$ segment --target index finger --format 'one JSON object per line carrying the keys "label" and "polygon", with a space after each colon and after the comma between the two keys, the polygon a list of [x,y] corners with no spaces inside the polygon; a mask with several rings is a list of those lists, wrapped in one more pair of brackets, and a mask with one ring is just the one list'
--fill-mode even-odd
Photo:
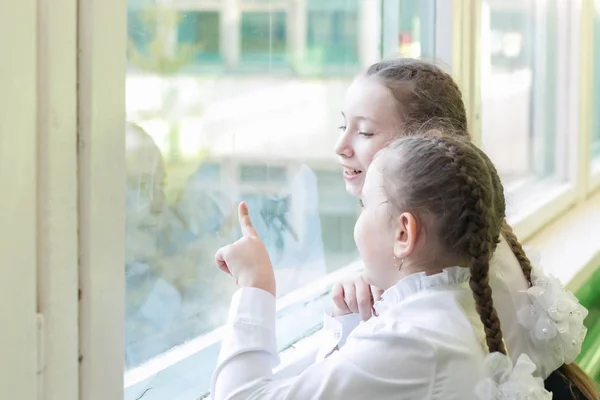
{"label": "index finger", "polygon": [[241,202],[238,207],[238,213],[239,221],[243,236],[254,237],[258,237],[258,235],[252,224],[251,220],[248,213],[248,207],[245,202]]}

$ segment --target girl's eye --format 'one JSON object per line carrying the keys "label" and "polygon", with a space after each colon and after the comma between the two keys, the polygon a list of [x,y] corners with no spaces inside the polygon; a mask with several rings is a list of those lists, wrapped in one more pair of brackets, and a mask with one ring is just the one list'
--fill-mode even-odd
{"label": "girl's eye", "polygon": [[[364,137],[368,138],[374,136],[374,135],[375,134],[362,131],[358,131],[358,134]],[[346,131],[347,127],[348,126],[342,125],[337,128],[337,129],[342,132]]]}

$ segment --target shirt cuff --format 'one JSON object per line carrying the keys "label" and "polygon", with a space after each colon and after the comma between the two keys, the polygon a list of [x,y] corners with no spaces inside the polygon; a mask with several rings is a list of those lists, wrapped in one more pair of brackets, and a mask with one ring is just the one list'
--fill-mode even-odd
{"label": "shirt cuff", "polygon": [[219,363],[247,352],[256,351],[267,353],[273,366],[277,365],[279,361],[277,349],[275,323],[276,303],[275,298],[272,294],[261,289],[247,287],[240,289],[233,295],[228,317],[228,321],[221,345],[221,350],[219,356]]}
{"label": "shirt cuff", "polygon": [[263,328],[271,332],[275,333],[276,299],[272,294],[262,289],[250,287],[245,287],[236,291],[233,295],[229,311],[228,324],[233,325],[241,323]]}
{"label": "shirt cuff", "polygon": [[354,330],[361,322],[361,318],[360,314],[353,313],[337,317],[333,317],[329,315],[325,314],[324,327],[331,326],[333,329],[334,335],[339,339],[338,346],[341,348],[346,342],[349,336]]}
{"label": "shirt cuff", "polygon": [[317,360],[321,360],[329,356],[334,350],[339,349],[345,344],[347,339],[353,330],[360,324],[361,320],[360,314],[349,314],[338,317],[332,317],[329,313],[324,314],[323,332],[324,338],[317,354]]}

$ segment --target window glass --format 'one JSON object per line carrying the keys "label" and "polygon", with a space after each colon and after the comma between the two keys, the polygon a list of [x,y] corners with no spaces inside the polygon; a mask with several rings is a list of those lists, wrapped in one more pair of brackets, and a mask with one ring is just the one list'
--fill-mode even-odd
{"label": "window glass", "polygon": [[[125,389],[126,399],[196,399],[208,390],[218,351],[219,329],[224,323],[235,284],[214,265],[215,250],[240,238],[236,205],[242,200],[248,202],[251,217],[273,260],[280,299],[294,291],[301,291],[327,275],[358,260],[352,233],[359,208],[357,201],[348,194],[333,149],[337,139],[342,97],[354,75],[370,62],[361,50],[373,35],[360,26],[379,27],[381,12],[370,0],[292,1],[218,1],[169,3],[129,0],[128,19],[127,127],[125,131],[127,151],[126,254]],[[316,330],[321,319],[326,296],[291,304],[280,311],[277,324],[279,349],[283,349]],[[399,2],[394,12],[412,24],[420,18],[402,13],[422,13],[420,8],[401,8]],[[433,18],[410,26],[433,37]],[[399,21],[393,30],[403,27]]]}
{"label": "window glass", "polygon": [[307,27],[306,31],[307,61],[312,64],[345,64],[356,65],[358,61],[358,45],[357,38],[359,33],[357,29],[359,8],[358,0],[347,1],[332,5],[318,0],[309,0],[307,6]]}
{"label": "window glass", "polygon": [[275,12],[263,11],[259,12],[253,11],[251,12],[242,12],[241,19],[241,43],[242,59],[247,62],[252,63],[252,62],[265,63],[272,62],[281,63],[286,61],[287,51],[287,17],[286,12],[279,11]]}
{"label": "window glass", "polygon": [[220,40],[220,14],[216,11],[187,11],[178,13],[179,20],[177,28],[177,42],[180,44],[186,44],[193,47],[193,62],[196,63],[220,61],[220,54],[219,50]]}
{"label": "window glass", "polygon": [[482,3],[482,14],[481,51],[482,56],[481,73],[482,103],[481,107],[482,139],[484,148],[495,164],[509,193],[515,198],[531,194],[538,184],[542,185],[561,176],[556,166],[567,156],[563,148],[557,148],[556,117],[556,97],[558,56],[555,50],[558,38],[557,17],[557,4],[555,0],[542,1],[514,1],[489,0]]}
{"label": "window glass", "polygon": [[383,2],[383,9],[382,24],[383,28],[382,37],[382,56],[387,58],[400,56],[420,58],[435,61],[435,30],[430,28],[435,25],[435,14],[436,0],[423,0],[419,1],[409,0],[390,0]]}

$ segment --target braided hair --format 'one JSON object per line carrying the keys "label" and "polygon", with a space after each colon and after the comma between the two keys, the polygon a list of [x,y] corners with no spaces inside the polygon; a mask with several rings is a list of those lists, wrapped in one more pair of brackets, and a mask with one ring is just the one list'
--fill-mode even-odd
{"label": "braided hair", "polygon": [[384,162],[382,172],[386,180],[387,197],[394,209],[412,212],[417,219],[430,221],[424,227],[429,239],[435,243],[442,257],[460,261],[462,266],[469,268],[471,275],[469,283],[475,301],[475,305],[485,330],[487,346],[490,352],[499,352],[506,354],[499,318],[494,307],[489,279],[490,261],[500,239],[501,229],[505,216],[505,203],[502,189],[496,187],[495,170],[488,167],[486,155],[467,140],[456,137],[444,136],[418,135],[400,138],[382,151],[381,157],[389,157],[390,162]]}
{"label": "braided hair", "polygon": [[[559,368],[558,372],[568,384],[573,398],[581,398],[581,396],[575,393],[581,393],[586,399],[593,400],[598,400],[598,394],[595,388],[595,384],[577,364],[573,363],[569,364],[564,364]],[[533,285],[531,276],[532,272],[532,265],[517,237],[510,226],[505,220],[502,226],[502,234],[518,261],[529,286]],[[501,187],[500,180],[496,173],[494,185],[497,188]],[[494,168],[492,162],[488,160],[488,167]]]}

